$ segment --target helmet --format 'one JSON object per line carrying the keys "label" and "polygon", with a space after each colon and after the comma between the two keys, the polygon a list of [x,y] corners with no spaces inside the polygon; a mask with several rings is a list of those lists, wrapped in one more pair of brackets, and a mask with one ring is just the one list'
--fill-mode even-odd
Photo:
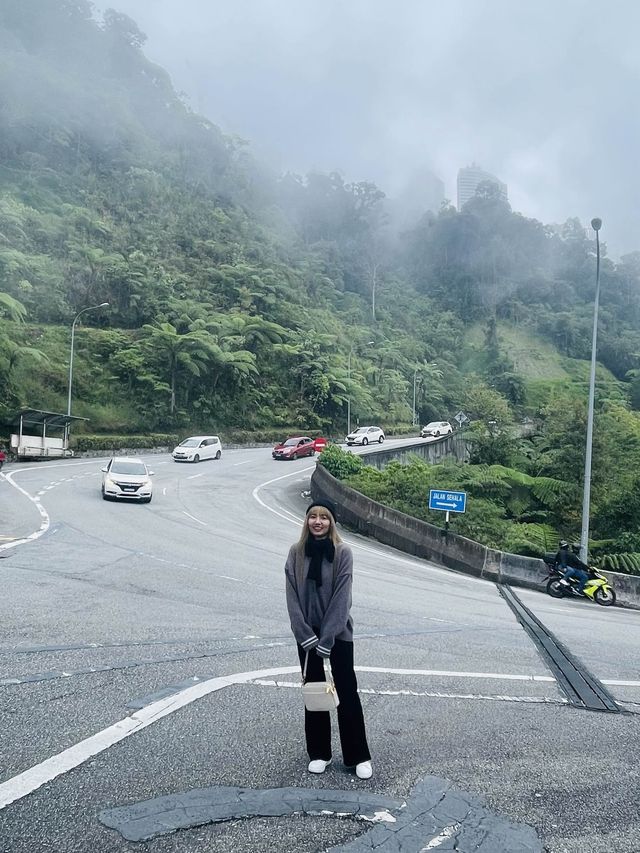
{"label": "helmet", "polygon": [[581,547],[580,543],[573,543],[571,547],[572,550],[574,554],[579,554]]}
{"label": "helmet", "polygon": [[560,540],[559,543],[559,548],[562,549],[567,549],[569,546],[567,541],[565,540]]}

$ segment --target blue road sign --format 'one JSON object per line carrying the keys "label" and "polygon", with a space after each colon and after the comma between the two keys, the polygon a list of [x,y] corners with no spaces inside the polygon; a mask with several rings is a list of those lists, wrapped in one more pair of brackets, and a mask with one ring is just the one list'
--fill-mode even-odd
{"label": "blue road sign", "polygon": [[466,492],[441,490],[431,489],[429,495],[429,509],[446,511],[464,513],[466,508]]}

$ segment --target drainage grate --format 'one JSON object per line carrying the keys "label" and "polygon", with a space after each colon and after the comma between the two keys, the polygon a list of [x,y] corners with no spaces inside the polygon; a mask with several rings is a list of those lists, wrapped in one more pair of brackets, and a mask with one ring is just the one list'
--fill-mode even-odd
{"label": "drainage grate", "polygon": [[535,643],[543,659],[555,677],[571,705],[582,709],[615,713],[623,712],[607,689],[592,675],[522,602],[509,586],[498,584],[498,590],[516,616],[519,622]]}

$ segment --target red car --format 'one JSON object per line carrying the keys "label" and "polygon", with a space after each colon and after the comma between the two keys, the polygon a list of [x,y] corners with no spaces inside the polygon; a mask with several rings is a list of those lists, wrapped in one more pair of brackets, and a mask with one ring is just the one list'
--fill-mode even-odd
{"label": "red car", "polygon": [[316,451],[314,440],[307,436],[298,436],[288,438],[283,442],[275,447],[272,452],[273,459],[294,459],[306,456],[314,456]]}

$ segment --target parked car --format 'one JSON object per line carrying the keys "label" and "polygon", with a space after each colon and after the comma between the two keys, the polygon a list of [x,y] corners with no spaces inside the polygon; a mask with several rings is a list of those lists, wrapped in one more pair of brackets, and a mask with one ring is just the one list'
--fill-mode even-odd
{"label": "parked car", "polygon": [[425,438],[430,436],[439,437],[452,433],[453,431],[452,425],[448,422],[439,421],[435,421],[429,423],[421,429],[421,437]]}
{"label": "parked car", "polygon": [[175,462],[192,462],[196,463],[206,459],[221,459],[222,449],[220,440],[218,436],[194,436],[184,440],[173,450],[172,455]]}
{"label": "parked car", "polygon": [[316,451],[314,440],[307,436],[297,436],[288,438],[273,449],[272,456],[275,459],[294,459],[306,456],[314,456]]}
{"label": "parked car", "polygon": [[377,426],[362,426],[346,436],[345,441],[349,447],[354,444],[359,444],[365,446],[371,443],[376,442],[382,444],[385,438],[383,430]]}
{"label": "parked car", "polygon": [[119,458],[114,456],[102,470],[102,481],[101,492],[104,500],[116,500],[120,499],[135,500],[145,503],[152,502],[152,480],[153,472],[149,471],[146,465],[142,459],[131,457]]}

